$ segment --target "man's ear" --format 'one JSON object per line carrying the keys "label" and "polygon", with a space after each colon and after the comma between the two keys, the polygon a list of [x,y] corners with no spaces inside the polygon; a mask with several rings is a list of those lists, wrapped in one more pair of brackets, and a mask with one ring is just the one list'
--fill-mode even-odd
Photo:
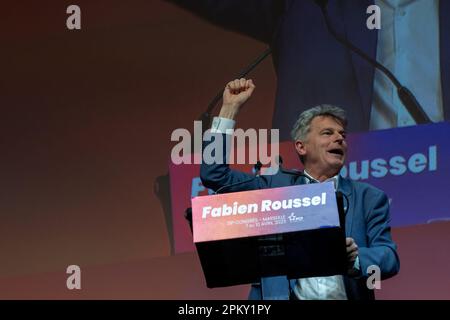
{"label": "man's ear", "polygon": [[303,141],[298,140],[296,141],[295,142],[295,148],[297,152],[300,156],[305,156],[306,152],[305,145]]}

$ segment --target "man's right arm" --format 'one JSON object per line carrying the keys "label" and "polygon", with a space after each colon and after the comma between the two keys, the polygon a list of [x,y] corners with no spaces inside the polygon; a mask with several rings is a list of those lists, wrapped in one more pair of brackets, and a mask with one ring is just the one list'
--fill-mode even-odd
{"label": "man's right arm", "polygon": [[215,24],[230,30],[247,35],[263,42],[270,43],[278,24],[279,18],[284,11],[286,1],[282,0],[201,0],[166,0],[192,12],[209,21]]}
{"label": "man's right arm", "polygon": [[[222,139],[222,143],[216,144],[222,147],[222,153],[220,161],[211,163],[204,158],[201,165],[200,176],[204,186],[216,191],[222,187],[224,192],[233,192],[247,190],[265,188],[268,184],[268,179],[265,177],[254,178],[252,175],[231,169],[227,163],[229,151],[227,147],[231,145],[232,134],[228,131],[234,128],[235,123],[235,119],[240,109],[251,96],[255,87],[252,80],[241,79],[237,79],[228,83],[224,90],[222,107],[220,111],[219,117],[214,117],[211,130],[211,141],[204,142],[203,149],[204,150],[218,139]],[[215,152],[212,157],[215,159]]]}

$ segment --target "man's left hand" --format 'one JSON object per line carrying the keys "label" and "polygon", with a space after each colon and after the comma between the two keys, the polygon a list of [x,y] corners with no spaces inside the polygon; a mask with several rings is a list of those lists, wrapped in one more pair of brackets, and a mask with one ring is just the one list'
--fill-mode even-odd
{"label": "man's left hand", "polygon": [[349,264],[353,266],[354,263],[358,254],[358,247],[356,243],[353,238],[347,237],[346,240],[346,246],[347,256]]}

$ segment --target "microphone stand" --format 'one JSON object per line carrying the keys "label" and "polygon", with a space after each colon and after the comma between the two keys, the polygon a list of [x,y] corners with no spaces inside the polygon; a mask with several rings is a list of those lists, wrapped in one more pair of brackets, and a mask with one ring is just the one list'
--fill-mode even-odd
{"label": "microphone stand", "polygon": [[315,1],[318,6],[320,7],[326,23],[327,28],[331,35],[339,42],[354,52],[375,67],[383,72],[395,86],[397,90],[397,93],[401,101],[417,124],[422,124],[431,123],[432,121],[424,111],[420,104],[410,90],[403,86],[395,76],[389,70],[346,39],[335,32],[331,25],[327,9],[327,1]]}

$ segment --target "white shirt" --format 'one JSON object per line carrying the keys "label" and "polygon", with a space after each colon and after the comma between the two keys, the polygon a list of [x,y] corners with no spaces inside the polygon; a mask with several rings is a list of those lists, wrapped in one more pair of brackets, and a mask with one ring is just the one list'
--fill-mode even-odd
{"label": "white shirt", "polygon": [[[444,120],[441,82],[439,40],[439,0],[375,0],[375,4],[381,8],[381,28],[378,33],[377,61],[387,67],[399,80],[405,86],[414,94],[426,113],[434,123]],[[380,71],[375,70],[374,86],[370,125],[370,130],[383,129],[417,124],[415,122],[398,97],[395,86]]]}
{"label": "white shirt", "polygon": [[[334,275],[336,276],[302,278],[297,280],[293,290],[299,300],[347,300],[347,297],[344,283],[342,275]],[[339,176],[337,175],[325,181],[333,181],[335,190],[338,188]],[[304,173],[310,180],[318,181],[310,175],[305,170]]]}

